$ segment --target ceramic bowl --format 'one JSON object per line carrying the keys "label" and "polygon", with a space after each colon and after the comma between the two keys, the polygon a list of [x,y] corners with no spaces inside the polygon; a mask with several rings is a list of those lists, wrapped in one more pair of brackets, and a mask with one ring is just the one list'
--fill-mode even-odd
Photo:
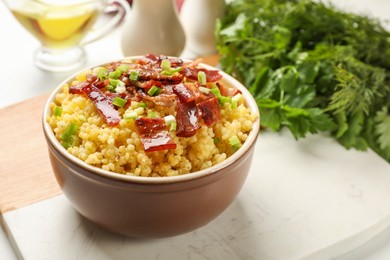
{"label": "ceramic bowl", "polygon": [[[249,172],[260,127],[260,121],[256,121],[246,141],[238,151],[221,163],[207,169],[183,175],[170,177],[147,177],[129,176],[111,172],[92,166],[73,156],[57,141],[50,126],[46,121],[47,116],[51,114],[49,105],[54,99],[56,94],[60,92],[63,84],[71,81],[77,73],[60,84],[52,93],[45,106],[42,120],[44,133],[47,143],[53,172],[63,193],[73,206],[81,215],[100,226],[116,233],[131,237],[157,238],[177,235],[192,231],[207,224],[223,212],[231,203],[241,190]],[[256,103],[251,95],[243,85],[227,74],[221,71],[225,85],[239,89],[245,98],[247,107],[256,113],[259,113]],[[201,63],[204,68],[212,69],[216,68]]]}

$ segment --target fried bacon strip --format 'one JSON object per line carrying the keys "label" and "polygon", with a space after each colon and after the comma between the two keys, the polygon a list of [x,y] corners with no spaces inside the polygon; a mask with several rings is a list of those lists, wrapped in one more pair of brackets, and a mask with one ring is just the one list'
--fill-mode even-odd
{"label": "fried bacon strip", "polygon": [[135,120],[135,124],[137,131],[140,136],[141,141],[143,145],[145,152],[151,152],[164,150],[169,149],[176,149],[176,145],[173,141],[167,130],[167,127],[163,118],[150,118],[142,117]]}
{"label": "fried bacon strip", "polygon": [[88,84],[88,85],[83,86],[82,90],[93,102],[98,112],[103,118],[108,125],[112,126],[116,126],[120,122],[121,118],[118,111],[114,108],[112,104],[111,99],[106,96],[102,91],[93,85],[92,84]]}
{"label": "fried bacon strip", "polygon": [[193,91],[186,86],[186,85],[182,83],[173,86],[173,91],[179,98],[181,100],[185,102],[189,102],[194,101],[197,96],[194,91]]}
{"label": "fried bacon strip", "polygon": [[220,120],[220,113],[219,102],[217,98],[213,96],[214,97],[212,97],[201,102],[197,104],[198,107],[200,111],[205,124],[208,126],[212,126],[213,125]]}
{"label": "fried bacon strip", "polygon": [[176,135],[180,137],[190,137],[196,134],[196,132],[200,127],[199,120],[199,111],[194,101],[190,102],[185,102],[179,99],[178,98],[176,108],[176,112],[177,128]]}
{"label": "fried bacon strip", "polygon": [[176,73],[172,75],[167,75],[161,74],[159,70],[153,69],[143,69],[137,71],[139,74],[139,81],[147,81],[152,80],[159,81],[164,84],[178,84],[182,82],[184,78],[183,74]]}

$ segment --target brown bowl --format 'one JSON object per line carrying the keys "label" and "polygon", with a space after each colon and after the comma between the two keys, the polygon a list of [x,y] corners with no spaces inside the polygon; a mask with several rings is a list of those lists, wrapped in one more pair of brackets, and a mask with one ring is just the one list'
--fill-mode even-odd
{"label": "brown bowl", "polygon": [[[224,161],[207,169],[183,175],[168,177],[144,177],[124,175],[107,171],[90,165],[72,155],[58,142],[46,120],[47,116],[50,115],[50,104],[63,85],[73,79],[76,74],[67,79],[56,88],[49,98],[45,106],[43,116],[43,130],[48,146],[50,159],[53,171],[61,189],[74,208],[83,216],[102,227],[117,233],[133,237],[147,237],[152,238],[172,236],[188,232],[205,225],[222,213],[232,202],[241,189],[249,171],[260,126],[259,119],[255,122],[247,139],[240,149]],[[258,114],[259,112],[255,101],[245,87],[232,77],[221,71],[225,85],[239,89],[245,98],[247,107]],[[210,69],[216,69],[203,63],[203,67]]]}

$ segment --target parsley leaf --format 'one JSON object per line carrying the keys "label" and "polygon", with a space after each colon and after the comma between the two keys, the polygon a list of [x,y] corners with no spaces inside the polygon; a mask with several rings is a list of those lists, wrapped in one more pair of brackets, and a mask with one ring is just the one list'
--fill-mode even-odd
{"label": "parsley leaf", "polygon": [[390,163],[390,71],[390,33],[383,28],[378,20],[371,17],[344,12],[328,3],[309,0],[235,0],[228,3],[225,17],[217,22],[216,36],[221,68],[235,77],[246,86],[254,97],[260,110],[262,127],[278,131],[286,126],[296,138],[303,138],[308,133],[317,133],[321,131],[327,131],[345,147],[364,150],[370,147]]}

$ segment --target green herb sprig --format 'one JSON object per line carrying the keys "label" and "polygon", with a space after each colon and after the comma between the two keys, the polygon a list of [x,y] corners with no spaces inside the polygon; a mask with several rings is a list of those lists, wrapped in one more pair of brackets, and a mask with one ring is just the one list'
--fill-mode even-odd
{"label": "green herb sprig", "polygon": [[347,148],[354,148],[364,150],[370,147],[390,163],[390,34],[375,18],[344,12],[329,4],[305,0],[235,0],[228,4],[225,17],[218,22],[216,31],[218,51],[221,57],[220,61],[222,69],[231,74],[247,86],[254,97],[260,110],[262,126],[277,131],[286,126],[297,139],[305,137],[309,133],[328,132]]}

